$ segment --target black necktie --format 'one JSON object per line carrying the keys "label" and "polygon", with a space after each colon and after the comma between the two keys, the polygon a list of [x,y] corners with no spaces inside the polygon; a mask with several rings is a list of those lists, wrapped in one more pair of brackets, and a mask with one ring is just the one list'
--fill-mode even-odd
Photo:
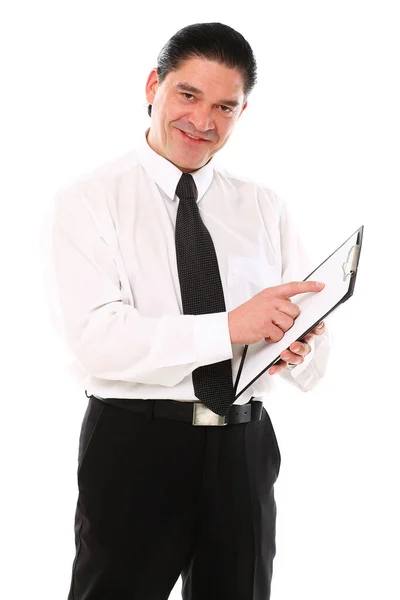
{"label": "black necktie", "polygon": [[[178,208],[175,232],[175,241],[178,271],[182,299],[183,313],[195,315],[222,312],[226,310],[218,263],[213,242],[209,233],[201,218],[197,203],[197,189],[192,175],[183,172],[176,189],[176,194],[180,200]],[[226,415],[229,407],[234,401],[231,359],[196,368],[193,372],[193,382],[195,394],[198,399],[214,412],[220,415]]]}

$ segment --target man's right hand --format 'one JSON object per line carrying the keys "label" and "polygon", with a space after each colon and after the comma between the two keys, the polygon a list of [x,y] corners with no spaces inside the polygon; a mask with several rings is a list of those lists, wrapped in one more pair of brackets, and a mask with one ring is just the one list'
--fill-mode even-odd
{"label": "man's right hand", "polygon": [[249,300],[228,313],[229,329],[232,344],[253,344],[266,337],[269,341],[276,342],[282,339],[286,331],[290,329],[300,312],[299,307],[291,301],[290,297],[303,293],[318,292],[322,290],[325,284],[313,281],[305,281],[301,282],[291,282],[272,287],[266,288]]}

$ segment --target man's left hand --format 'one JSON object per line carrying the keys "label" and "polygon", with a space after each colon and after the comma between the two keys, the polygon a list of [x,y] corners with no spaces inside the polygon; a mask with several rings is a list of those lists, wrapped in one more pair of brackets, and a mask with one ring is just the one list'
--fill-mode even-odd
{"label": "man's left hand", "polygon": [[315,335],[322,335],[325,331],[325,326],[323,322],[321,322],[310,332],[305,336],[303,342],[294,342],[284,351],[280,354],[281,360],[268,370],[271,375],[278,373],[287,368],[288,363],[295,364],[297,365],[302,363],[305,356],[311,352],[311,348],[308,342],[310,342]]}

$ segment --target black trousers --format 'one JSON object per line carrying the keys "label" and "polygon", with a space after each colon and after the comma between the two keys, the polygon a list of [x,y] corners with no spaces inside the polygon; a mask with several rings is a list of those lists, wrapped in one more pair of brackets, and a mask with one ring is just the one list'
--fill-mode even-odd
{"label": "black trousers", "polygon": [[187,422],[158,417],[149,419],[144,414],[109,405],[91,395],[81,428],[77,475],[79,492],[75,516],[76,551],[68,600],[166,600],[181,574],[183,600],[269,600],[275,552],[276,505],[273,486],[279,474],[281,457],[273,427],[267,412],[263,406],[261,420],[222,426],[195,426]]}

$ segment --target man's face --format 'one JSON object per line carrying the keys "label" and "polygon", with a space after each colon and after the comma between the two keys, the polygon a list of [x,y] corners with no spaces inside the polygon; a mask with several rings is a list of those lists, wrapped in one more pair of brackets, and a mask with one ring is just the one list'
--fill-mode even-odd
{"label": "man's face", "polygon": [[[247,101],[243,106],[244,96],[242,75],[237,70],[229,68],[216,62],[198,58],[192,58],[185,61],[179,70],[170,72],[162,83],[158,82],[156,69],[152,70],[146,83],[146,96],[148,103],[152,105],[152,121],[147,140],[152,149],[175,165],[183,172],[195,171],[205,165],[226,143],[238,118],[247,106]],[[191,139],[184,132],[203,139],[200,141]]]}

